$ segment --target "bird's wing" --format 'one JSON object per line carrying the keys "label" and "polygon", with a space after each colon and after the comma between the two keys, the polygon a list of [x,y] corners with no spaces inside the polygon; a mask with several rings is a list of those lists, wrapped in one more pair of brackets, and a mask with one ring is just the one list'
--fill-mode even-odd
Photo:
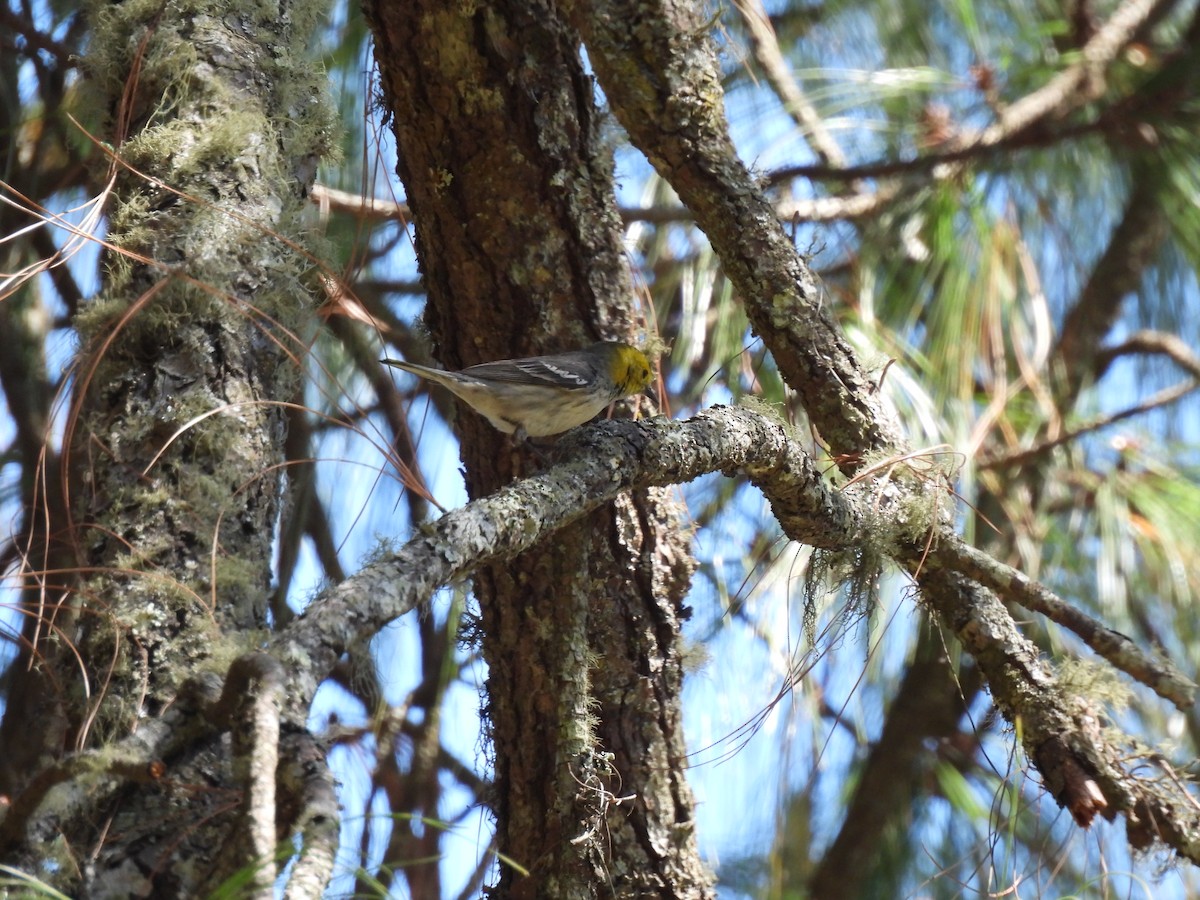
{"label": "bird's wing", "polygon": [[592,364],[573,355],[561,354],[540,357],[498,361],[480,364],[463,370],[462,375],[485,380],[517,384],[553,386],[567,389],[583,389],[595,381],[597,374]]}

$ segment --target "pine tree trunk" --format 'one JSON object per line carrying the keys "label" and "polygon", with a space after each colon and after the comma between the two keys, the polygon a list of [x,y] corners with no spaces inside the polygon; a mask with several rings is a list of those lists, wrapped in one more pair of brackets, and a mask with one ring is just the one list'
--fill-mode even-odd
{"label": "pine tree trunk", "polygon": [[[499,890],[510,897],[707,896],[710,882],[696,852],[691,795],[683,775],[680,624],[691,565],[678,511],[666,492],[646,491],[627,496],[512,561],[478,573],[474,583],[482,614],[480,634],[489,669],[487,710],[495,752],[497,849],[530,870],[527,877],[502,864]],[[369,6],[386,105],[394,112],[401,175],[415,216],[418,251],[430,299],[426,317],[440,362],[449,367],[581,346],[599,338],[632,338],[641,324],[632,307],[633,292],[622,254],[609,159],[600,137],[591,81],[580,63],[577,38],[550,6],[520,1],[483,7],[470,16],[440,2]],[[538,464],[535,455],[515,447],[470,411],[459,411],[458,424],[470,493],[477,498]]]}

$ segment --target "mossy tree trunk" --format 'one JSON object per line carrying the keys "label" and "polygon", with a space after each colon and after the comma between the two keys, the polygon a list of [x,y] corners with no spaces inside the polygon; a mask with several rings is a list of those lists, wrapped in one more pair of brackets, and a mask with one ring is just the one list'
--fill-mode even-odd
{"label": "mossy tree trunk", "polygon": [[[79,566],[74,588],[59,608],[42,610],[32,667],[21,669],[11,695],[23,714],[4,717],[0,754],[8,759],[5,789],[17,798],[3,824],[4,858],[75,896],[204,896],[240,872],[250,895],[272,896],[276,848],[297,823],[275,815],[274,760],[281,740],[303,756],[299,732],[279,734],[279,672],[270,665],[241,671],[243,695],[217,710],[215,689],[233,661],[262,642],[272,571],[272,543],[282,501],[285,416],[279,401],[292,397],[312,302],[303,280],[301,204],[333,132],[323,86],[306,50],[312,27],[326,12],[319,4],[236,8],[223,3],[205,6],[95,5],[87,67],[93,101],[108,112],[110,249],[104,254],[103,291],[75,319],[80,344],[62,481],[71,491],[71,536]],[[234,740],[224,740],[215,724],[232,725]],[[254,729],[274,721],[275,741]],[[69,764],[52,761],[73,751]]]}

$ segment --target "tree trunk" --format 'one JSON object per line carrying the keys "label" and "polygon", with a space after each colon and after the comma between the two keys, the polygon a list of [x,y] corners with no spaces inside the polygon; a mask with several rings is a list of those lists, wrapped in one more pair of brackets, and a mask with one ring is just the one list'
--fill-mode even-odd
{"label": "tree trunk", "polygon": [[[506,564],[491,566],[475,576],[483,651],[489,666],[487,710],[495,752],[495,805],[498,850],[530,870],[527,878],[502,865],[499,890],[512,897],[703,896],[710,890],[693,835],[691,796],[683,774],[679,624],[691,566],[676,507],[664,491],[642,491],[625,497]],[[639,321],[622,252],[609,158],[601,144],[591,81],[581,66],[577,39],[548,4],[520,2],[491,4],[470,14],[437,1],[369,6],[385,102],[393,112],[402,178],[415,216],[417,244],[429,299],[426,317],[441,363],[448,367],[582,346],[598,338],[636,338]],[[477,497],[538,466],[536,456],[511,444],[473,413],[460,409],[457,426],[471,495]]]}
{"label": "tree trunk", "polygon": [[[23,745],[22,759],[41,763],[8,773],[8,789],[17,794],[2,829],[4,857],[77,897],[204,896],[238,874],[252,895],[272,896],[277,842],[291,834],[295,822],[274,814],[281,678],[275,663],[244,670],[239,694],[218,714],[210,679],[262,642],[272,571],[272,541],[280,507],[284,409],[276,402],[292,395],[311,307],[300,246],[300,207],[332,132],[322,81],[305,54],[310,34],[283,23],[314,21],[324,9],[293,5],[267,13],[258,6],[237,12],[224,3],[205,8],[107,6],[94,18],[87,67],[96,103],[110,112],[115,157],[103,294],[84,307],[74,322],[81,342],[61,483],[73,487],[71,537],[80,565],[76,589],[55,609],[42,611],[31,670],[21,666],[13,692],[23,716],[5,716],[0,757]],[[306,736],[284,735],[294,761],[305,754]],[[212,726],[232,727],[231,744]],[[65,751],[77,751],[67,763],[52,763]]]}

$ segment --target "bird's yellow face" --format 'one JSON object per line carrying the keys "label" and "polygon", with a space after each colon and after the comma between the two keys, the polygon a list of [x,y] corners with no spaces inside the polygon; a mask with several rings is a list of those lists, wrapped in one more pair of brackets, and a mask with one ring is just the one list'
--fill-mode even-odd
{"label": "bird's yellow face", "polygon": [[652,382],[653,374],[649,360],[639,349],[626,345],[621,345],[615,348],[615,357],[612,364],[613,381],[623,398],[643,391]]}

